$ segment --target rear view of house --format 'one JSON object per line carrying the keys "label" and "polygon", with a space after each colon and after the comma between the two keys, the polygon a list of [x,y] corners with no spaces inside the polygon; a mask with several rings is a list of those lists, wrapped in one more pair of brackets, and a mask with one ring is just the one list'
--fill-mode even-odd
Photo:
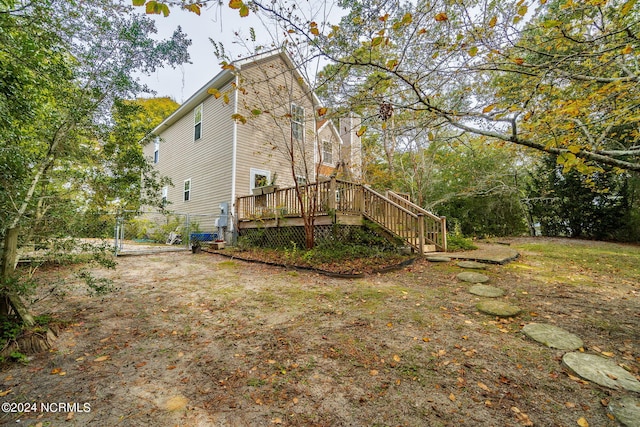
{"label": "rear view of house", "polygon": [[161,174],[170,178],[173,185],[162,188],[162,196],[169,210],[181,213],[219,215],[227,231],[233,231],[233,222],[230,218],[236,198],[254,193],[257,189],[273,184],[283,187],[313,181],[339,173],[353,180],[359,180],[361,166],[360,141],[355,131],[359,128],[359,119],[347,118],[340,123],[340,129],[324,116],[324,109],[287,53],[282,50],[275,50],[238,61],[228,65],[152,131],[156,137],[153,143],[145,146],[145,154]]}

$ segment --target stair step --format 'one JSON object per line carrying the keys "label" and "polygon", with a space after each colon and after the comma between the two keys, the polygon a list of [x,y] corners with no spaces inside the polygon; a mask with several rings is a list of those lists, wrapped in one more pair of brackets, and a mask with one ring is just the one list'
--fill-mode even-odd
{"label": "stair step", "polygon": [[436,245],[423,245],[423,254],[437,252],[437,250]]}

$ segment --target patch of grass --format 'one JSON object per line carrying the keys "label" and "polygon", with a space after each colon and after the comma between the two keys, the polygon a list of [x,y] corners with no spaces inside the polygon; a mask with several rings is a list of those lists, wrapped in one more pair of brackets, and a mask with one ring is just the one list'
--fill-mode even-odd
{"label": "patch of grass", "polygon": [[447,251],[453,252],[471,250],[477,249],[477,246],[473,244],[472,239],[463,237],[462,235],[457,235],[453,234],[447,236]]}
{"label": "patch of grass", "polygon": [[[304,306],[315,300],[318,295],[316,291],[306,289],[302,287],[294,286],[281,289],[279,291],[285,298],[284,302],[287,306],[296,307]],[[328,295],[327,296],[331,300],[337,300],[337,297]]]}
{"label": "patch of grass", "polygon": [[267,384],[267,381],[264,380],[259,378],[249,378],[247,381],[247,385],[251,387],[259,387],[263,386]]}
{"label": "patch of grass", "polygon": [[[567,239],[528,243],[513,245],[516,249],[524,252],[531,258],[535,260],[535,270],[541,272],[542,276],[554,282],[564,282],[596,285],[597,281],[596,276],[611,276],[632,282],[640,282],[640,250],[639,246],[602,242],[574,241]],[[524,270],[532,268],[517,262],[511,268]]]}
{"label": "patch of grass", "polygon": [[227,260],[229,261],[222,261],[217,264],[218,267],[221,268],[226,268],[231,269],[236,268],[238,267],[238,263],[232,260]]}
{"label": "patch of grass", "polygon": [[0,339],[3,343],[7,341],[15,340],[21,333],[23,329],[23,326],[20,322],[17,317],[13,316],[4,318],[0,322]]}
{"label": "patch of grass", "polygon": [[348,295],[352,298],[363,301],[374,301],[378,303],[384,301],[387,297],[386,293],[380,290],[371,287],[364,286],[353,289],[355,290]]}
{"label": "patch of grass", "polygon": [[29,360],[27,356],[24,354],[18,351],[15,351],[11,352],[10,357],[12,361],[24,364],[28,364]]}

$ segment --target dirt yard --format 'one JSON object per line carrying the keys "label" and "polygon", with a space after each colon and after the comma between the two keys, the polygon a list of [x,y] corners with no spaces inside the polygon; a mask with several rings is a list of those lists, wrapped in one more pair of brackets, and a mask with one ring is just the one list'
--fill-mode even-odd
{"label": "dirt yard", "polygon": [[[14,406],[3,406],[2,425],[41,426],[273,426],[570,426],[575,425],[618,426],[605,409],[609,401],[626,394],[582,381],[561,365],[562,351],[550,349],[525,337],[520,329],[529,322],[548,322],[564,328],[583,338],[585,352],[608,356],[638,377],[640,365],[640,249],[600,243],[597,257],[604,265],[596,267],[592,259],[566,259],[540,250],[527,239],[511,244],[523,254],[519,260],[505,266],[489,266],[490,284],[506,290],[505,299],[523,308],[523,315],[503,321],[476,311],[479,298],[467,292],[470,285],[456,279],[461,269],[454,264],[419,262],[401,271],[349,280],[238,261],[211,254],[172,253],[119,258],[117,270],[96,270],[95,275],[113,278],[118,290],[100,298],[86,296],[86,290],[73,280],[65,299],[49,298],[32,308],[37,313],[51,313],[64,327],[50,352],[38,355],[27,363],[4,363],[0,377],[0,401]],[[72,267],[43,269],[37,277],[45,283],[60,277],[72,277]],[[580,245],[560,240],[559,245]]]}

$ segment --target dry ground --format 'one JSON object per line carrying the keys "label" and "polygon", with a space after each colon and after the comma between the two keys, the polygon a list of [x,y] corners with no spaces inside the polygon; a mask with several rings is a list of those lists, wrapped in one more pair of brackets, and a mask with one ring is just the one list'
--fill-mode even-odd
{"label": "dry ground", "polygon": [[[490,283],[507,291],[506,299],[524,308],[524,314],[512,320],[500,320],[479,313],[474,307],[479,299],[467,292],[469,285],[458,281],[456,264],[432,264],[420,261],[402,271],[349,280],[243,262],[209,254],[174,253],[120,258],[117,270],[98,270],[96,274],[114,279],[118,290],[102,298],[88,297],[79,285],[73,285],[64,300],[48,299],[33,308],[35,312],[52,313],[56,319],[67,322],[52,351],[38,355],[27,364],[4,364],[0,379],[1,402],[45,402],[89,403],[90,411],[0,414],[2,425],[129,426],[460,426],[572,426],[582,418],[592,426],[616,426],[603,405],[623,393],[578,380],[560,364],[563,352],[547,348],[525,338],[520,328],[530,321],[554,323],[577,334],[584,340],[586,352],[607,354],[637,376],[640,364],[640,270],[638,256],[627,261],[639,271],[616,274],[617,264],[593,270],[574,260],[550,258],[526,240],[513,243],[523,251],[520,260],[506,266],[489,266]],[[40,280],[50,281],[59,276],[71,276],[71,267],[40,271]],[[603,254],[621,245],[601,244]],[[558,245],[581,244],[562,241]]]}

